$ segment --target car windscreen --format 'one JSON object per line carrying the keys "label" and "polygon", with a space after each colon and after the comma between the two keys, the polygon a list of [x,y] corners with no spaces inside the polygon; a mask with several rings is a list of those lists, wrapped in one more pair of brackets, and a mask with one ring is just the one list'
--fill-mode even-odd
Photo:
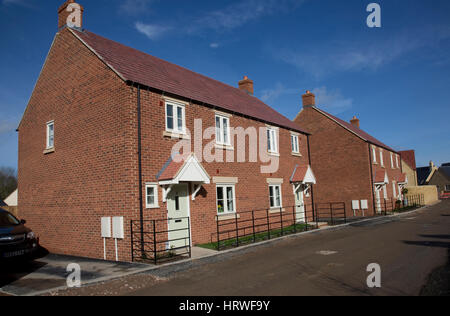
{"label": "car windscreen", "polygon": [[14,216],[6,212],[0,212],[0,227],[4,227],[15,226],[19,225],[20,223]]}

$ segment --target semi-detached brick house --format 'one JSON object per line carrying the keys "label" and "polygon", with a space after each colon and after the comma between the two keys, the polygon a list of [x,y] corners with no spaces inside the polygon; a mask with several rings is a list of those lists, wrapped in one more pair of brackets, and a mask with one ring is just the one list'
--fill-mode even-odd
{"label": "semi-detached brick house", "polygon": [[331,201],[342,201],[346,203],[347,216],[374,215],[374,210],[381,211],[385,199],[391,201],[401,197],[401,192],[407,181],[407,177],[402,171],[399,154],[395,150],[381,142],[372,136],[360,129],[360,121],[355,117],[348,123],[328,113],[316,106],[314,94],[308,91],[303,96],[303,108],[294,121],[311,134],[310,139],[310,146],[312,166],[318,183],[314,188],[314,198],[317,203],[325,203]]}
{"label": "semi-detached brick house", "polygon": [[[245,211],[264,209],[289,212],[288,207],[312,203],[311,186],[315,181],[309,163],[308,135],[300,127],[253,96],[253,82],[245,77],[235,88],[79,28],[66,26],[67,6],[74,1],[68,1],[59,8],[59,27],[19,127],[19,202],[21,214],[37,232],[44,247],[56,253],[98,258],[104,258],[104,247],[100,225],[102,217],[123,217],[125,225],[124,238],[118,241],[118,256],[121,261],[131,261],[130,221],[190,217],[191,233],[193,245],[213,241],[217,222]],[[196,136],[213,126],[211,153],[232,156],[235,162],[206,161],[206,157],[199,157]],[[251,137],[231,137],[231,127],[254,128],[263,130],[261,144],[249,145]],[[270,163],[262,161],[250,162],[248,157],[259,147],[269,159],[279,159],[279,168],[263,174],[260,168]],[[106,259],[115,259],[115,247],[113,239],[106,239]],[[244,148],[245,162],[239,162],[238,143],[247,140]],[[172,151],[182,139],[184,145],[191,145],[192,150]],[[201,118],[201,128],[195,128],[196,122]],[[200,144],[200,155],[207,145]]]}

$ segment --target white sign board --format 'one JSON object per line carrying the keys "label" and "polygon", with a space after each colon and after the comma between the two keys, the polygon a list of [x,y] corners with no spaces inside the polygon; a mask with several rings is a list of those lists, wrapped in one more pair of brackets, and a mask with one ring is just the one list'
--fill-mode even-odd
{"label": "white sign board", "polygon": [[110,238],[112,237],[111,230],[111,217],[105,217],[101,218],[101,230],[102,238]]}
{"label": "white sign board", "polygon": [[113,217],[113,238],[118,239],[124,239],[124,218],[122,217]]}
{"label": "white sign board", "polygon": [[360,208],[359,200],[353,200],[352,203],[352,209],[355,210],[359,210]]}

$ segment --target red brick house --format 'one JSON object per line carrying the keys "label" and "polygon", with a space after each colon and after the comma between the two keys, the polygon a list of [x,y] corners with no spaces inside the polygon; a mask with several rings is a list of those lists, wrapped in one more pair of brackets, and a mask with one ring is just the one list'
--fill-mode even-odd
{"label": "red brick house", "polygon": [[310,147],[312,166],[318,183],[314,187],[314,198],[317,203],[325,203],[331,201],[342,201],[346,203],[347,216],[373,215],[375,210],[380,211],[385,199],[398,199],[401,195],[401,190],[407,181],[405,174],[403,174],[399,155],[396,151],[360,129],[360,121],[355,117],[348,123],[318,108],[315,103],[315,95],[308,91],[303,97],[303,108],[294,121],[305,130],[310,133]]}
{"label": "red brick house", "polygon": [[[116,254],[114,239],[102,239],[101,222],[104,217],[123,217],[125,238],[118,240],[118,260],[131,261],[131,220],[143,222],[151,219],[189,218],[192,245],[213,241],[217,221],[238,217],[241,212],[257,209],[289,211],[288,207],[312,203],[311,185],[315,183],[309,160],[308,134],[297,125],[253,96],[253,82],[246,77],[235,88],[82,29],[66,26],[67,6],[74,1],[68,1],[59,8],[59,27],[18,129],[19,137],[19,202],[21,214],[38,234],[42,245],[52,252],[86,257],[114,259]],[[254,135],[259,136],[256,144],[250,143]],[[276,168],[266,168],[273,163]]]}

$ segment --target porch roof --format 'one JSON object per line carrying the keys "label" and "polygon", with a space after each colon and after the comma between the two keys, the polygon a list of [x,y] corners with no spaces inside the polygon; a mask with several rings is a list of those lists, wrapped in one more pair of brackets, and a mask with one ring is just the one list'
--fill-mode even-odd
{"label": "porch roof", "polygon": [[387,174],[387,173],[384,169],[383,171],[379,171],[375,173],[374,178],[374,184],[389,184],[389,180]]}
{"label": "porch roof", "polygon": [[185,182],[204,183],[209,184],[211,178],[198,160],[193,153],[188,154],[176,154],[171,156],[157,177],[160,184],[164,185],[173,184],[177,184],[181,182]]}
{"label": "porch roof", "polygon": [[316,184],[316,179],[313,173],[312,169],[310,165],[302,165],[304,166],[297,165],[295,168],[290,180],[292,184],[293,183],[301,183]]}
{"label": "porch roof", "polygon": [[397,182],[399,183],[397,184],[406,184],[408,183],[408,179],[406,174],[404,173],[402,173],[398,178]]}

